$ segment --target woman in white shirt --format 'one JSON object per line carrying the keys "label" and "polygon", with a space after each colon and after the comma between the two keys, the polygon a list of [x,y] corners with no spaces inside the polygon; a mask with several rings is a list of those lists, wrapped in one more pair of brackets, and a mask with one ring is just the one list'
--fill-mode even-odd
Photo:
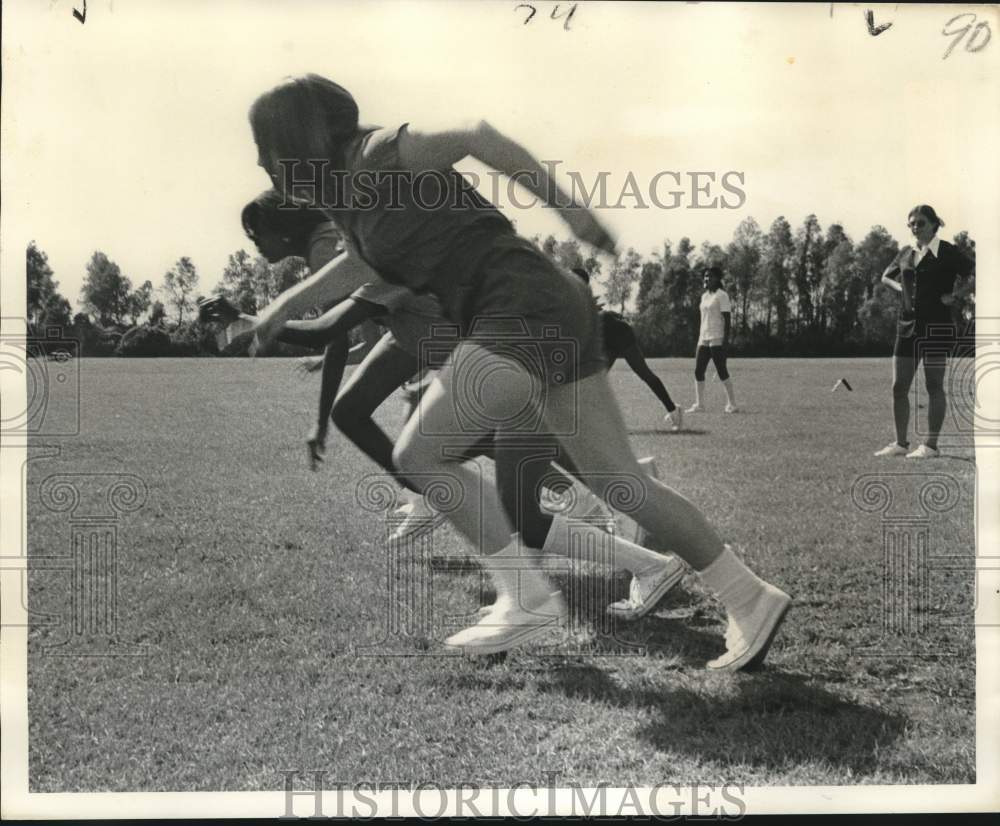
{"label": "woman in white shirt", "polygon": [[722,270],[714,266],[708,269],[705,276],[705,289],[700,302],[701,321],[695,366],[696,400],[687,413],[703,412],[705,372],[710,360],[715,364],[718,377],[722,383],[727,397],[726,413],[737,412],[734,391],[726,363],[726,353],[731,332],[731,301],[722,287]]}

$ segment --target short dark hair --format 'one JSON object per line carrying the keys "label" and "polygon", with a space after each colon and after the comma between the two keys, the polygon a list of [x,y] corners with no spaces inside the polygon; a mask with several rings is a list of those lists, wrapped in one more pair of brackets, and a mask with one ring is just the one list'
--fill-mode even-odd
{"label": "short dark hair", "polygon": [[914,207],[908,214],[908,221],[915,215],[920,215],[925,218],[937,229],[945,225],[943,220],[937,214],[932,206],[925,204],[921,204]]}
{"label": "short dark hair", "polygon": [[317,226],[330,220],[324,213],[305,204],[293,202],[283,197],[277,190],[272,188],[263,192],[243,208],[241,218],[244,231],[251,240],[255,240],[261,233],[268,230],[288,239],[291,245],[297,249],[303,249],[307,246],[309,238]]}
{"label": "short dark hair", "polygon": [[721,269],[717,266],[711,266],[706,269],[704,273],[706,277],[716,276],[721,282],[723,279],[723,273]]}

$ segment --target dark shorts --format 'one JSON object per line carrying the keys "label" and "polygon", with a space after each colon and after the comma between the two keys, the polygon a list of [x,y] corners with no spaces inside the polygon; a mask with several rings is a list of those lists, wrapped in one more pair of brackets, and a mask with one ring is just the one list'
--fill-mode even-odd
{"label": "dark shorts", "polygon": [[627,352],[636,346],[636,338],[632,326],[614,313],[606,312],[601,312],[602,330],[605,351],[609,361],[613,361],[624,356]]}
{"label": "dark shorts", "polygon": [[897,335],[894,343],[893,356],[898,357],[908,357],[919,361],[924,358],[931,360],[945,359],[953,353],[955,347],[957,334],[956,325],[950,321],[940,321],[928,322],[917,320],[913,326],[911,335],[903,335],[904,329],[902,321],[897,323]]}
{"label": "dark shorts", "polygon": [[491,238],[491,249],[478,268],[462,312],[461,327],[464,338],[498,352],[511,354],[548,384],[560,385],[577,381],[603,371],[606,367],[599,312],[588,285],[577,276],[558,267],[529,241],[512,234]]}

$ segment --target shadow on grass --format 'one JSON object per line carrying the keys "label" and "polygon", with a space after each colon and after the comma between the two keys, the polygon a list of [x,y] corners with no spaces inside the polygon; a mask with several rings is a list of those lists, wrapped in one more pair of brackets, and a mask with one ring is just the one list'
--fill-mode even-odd
{"label": "shadow on grass", "polygon": [[550,683],[538,690],[563,691],[568,698],[609,703],[620,707],[649,709],[655,717],[649,726],[637,733],[660,751],[675,753],[679,751],[724,765],[752,766],[780,770],[810,762],[850,769],[856,775],[869,774],[878,768],[880,751],[886,751],[904,732],[904,717],[844,699],[809,683],[804,676],[769,672],[756,676],[731,676],[733,693],[719,698],[684,687],[665,687],[660,690],[635,690],[615,684],[609,676],[598,668],[574,666],[552,669]]}
{"label": "shadow on grass", "polygon": [[[832,765],[863,776],[878,769],[879,752],[888,748],[904,733],[904,717],[833,695],[803,675],[783,673],[765,667],[753,674],[713,675],[703,672],[704,664],[724,651],[722,618],[717,609],[681,585],[673,589],[651,614],[633,623],[612,622],[609,629],[605,613],[607,603],[627,596],[629,575],[592,568],[553,576],[568,598],[570,627],[587,630],[585,645],[576,647],[573,635],[562,643],[530,651],[545,664],[528,670],[537,672],[539,693],[562,692],[569,699],[646,710],[653,719],[639,734],[661,752],[682,752],[726,766],[751,766],[781,771],[808,762]],[[465,687],[498,690],[524,684],[525,674],[506,669],[452,675],[452,679]],[[646,675],[638,687],[621,684],[606,670],[614,657],[633,658],[644,650]],[[670,672],[682,672],[704,682],[697,688],[671,685]]]}

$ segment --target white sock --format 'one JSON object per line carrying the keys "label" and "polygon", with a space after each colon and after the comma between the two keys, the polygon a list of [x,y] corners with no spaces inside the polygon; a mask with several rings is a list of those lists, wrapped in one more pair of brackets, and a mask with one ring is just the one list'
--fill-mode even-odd
{"label": "white sock", "polygon": [[482,564],[490,574],[498,595],[497,609],[519,607],[529,610],[543,603],[555,589],[554,585],[541,570],[539,564],[541,557],[538,551],[523,545],[519,533],[514,533],[511,538],[511,543],[503,549],[494,554],[482,557]]}
{"label": "white sock", "polygon": [[722,382],[727,396],[728,402],[731,406],[736,406],[735,396],[731,378],[727,379]]}
{"label": "white sock", "polygon": [[695,403],[699,407],[703,405],[704,391],[705,381],[696,381],[696,399]]}
{"label": "white sock", "polygon": [[[555,515],[542,550],[561,556],[569,556],[574,549],[583,557],[583,552],[602,550],[611,555],[615,570],[626,570],[638,575],[644,574],[663,566],[667,560],[662,554],[644,548],[618,536],[610,534],[594,526],[578,520],[570,520],[563,516]],[[595,558],[595,554],[591,553],[590,557]]]}
{"label": "white sock", "polygon": [[711,589],[722,603],[733,620],[740,623],[749,617],[754,603],[766,584],[740,561],[727,545],[723,552],[707,567],[698,573],[705,585]]}

